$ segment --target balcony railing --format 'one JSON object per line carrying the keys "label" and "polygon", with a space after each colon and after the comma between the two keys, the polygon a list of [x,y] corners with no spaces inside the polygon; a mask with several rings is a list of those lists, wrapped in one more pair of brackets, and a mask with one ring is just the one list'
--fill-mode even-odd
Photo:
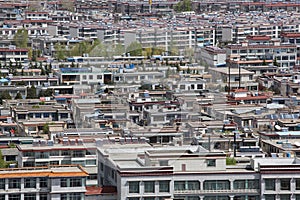
{"label": "balcony railing", "polygon": [[176,190],[175,189],[174,194],[208,194],[225,193],[242,193],[253,194],[257,194],[259,193],[259,189],[234,189],[232,190]]}

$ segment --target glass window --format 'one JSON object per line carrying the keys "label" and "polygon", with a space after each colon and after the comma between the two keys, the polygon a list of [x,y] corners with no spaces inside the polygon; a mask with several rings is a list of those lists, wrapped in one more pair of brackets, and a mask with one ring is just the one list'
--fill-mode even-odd
{"label": "glass window", "polygon": [[234,189],[245,189],[245,180],[235,180],[234,183]]}
{"label": "glass window", "polygon": [[208,159],[206,160],[207,162],[207,166],[209,167],[213,166],[214,168],[216,165],[216,160],[214,159]]}
{"label": "glass window", "polygon": [[147,193],[154,193],[155,191],[155,182],[153,181],[145,181],[144,184],[144,192]]}
{"label": "glass window", "polygon": [[0,200],[5,200],[5,194],[0,194]]}
{"label": "glass window", "polygon": [[300,179],[296,179],[295,181],[296,185],[296,190],[300,190]]}
{"label": "glass window", "polygon": [[247,180],[248,184],[248,188],[245,189],[259,189],[260,188],[259,181],[260,180],[255,179],[257,180]]}
{"label": "glass window", "polygon": [[93,79],[93,75],[89,75],[89,78],[90,80]]}
{"label": "glass window", "polygon": [[83,151],[81,150],[74,150],[73,153],[73,157],[84,157],[85,155]]}
{"label": "glass window", "polygon": [[159,192],[169,192],[170,190],[169,182],[171,181],[159,181]]}
{"label": "glass window", "polygon": [[62,151],[61,155],[64,156],[70,156],[71,154],[71,152],[66,150]]}
{"label": "glass window", "polygon": [[175,181],[174,184],[174,190],[176,191],[180,190],[178,191],[182,190],[185,190],[185,181]]}
{"label": "glass window", "polygon": [[66,178],[62,178],[61,181],[61,187],[68,187],[67,180]]}
{"label": "glass window", "polygon": [[0,189],[5,189],[5,179],[0,179]]}
{"label": "glass window", "polygon": [[129,183],[129,193],[139,193],[139,181],[132,181],[130,182]]}
{"label": "glass window", "polygon": [[56,151],[52,150],[54,151],[50,151],[50,156],[59,156],[59,151]]}
{"label": "glass window", "polygon": [[230,188],[230,184],[229,180],[206,180],[208,181],[204,181],[204,190],[229,190]]}
{"label": "glass window", "polygon": [[275,188],[275,179],[265,179],[265,189],[268,190],[273,190],[274,192]]}
{"label": "glass window", "polygon": [[36,200],[36,194],[31,193],[27,194],[25,192],[24,196],[24,200]]}
{"label": "glass window", "polygon": [[9,187],[10,189],[19,188],[20,190],[21,184],[21,179],[9,179]]}
{"label": "glass window", "polygon": [[21,200],[21,194],[9,194],[8,196],[8,200]]}
{"label": "glass window", "polygon": [[275,195],[271,194],[267,194],[269,195],[265,195],[265,200],[276,200]]}
{"label": "glass window", "polygon": [[96,165],[96,160],[86,160],[86,165]]}
{"label": "glass window", "polygon": [[48,178],[43,177],[39,179],[40,187],[43,188],[49,187],[48,186]]}
{"label": "glass window", "polygon": [[24,187],[27,188],[36,188],[36,178],[25,178],[24,181]]}
{"label": "glass window", "polygon": [[281,190],[290,190],[290,179],[282,179],[281,178],[280,183]]}
{"label": "glass window", "polygon": [[291,198],[292,197],[288,194],[280,194],[280,200],[290,200]]}
{"label": "glass window", "polygon": [[198,181],[187,181],[187,189],[190,190],[199,190],[200,189],[200,185]]}
{"label": "glass window", "polygon": [[82,179],[80,178],[71,178],[70,181],[70,187],[81,187],[82,185]]}

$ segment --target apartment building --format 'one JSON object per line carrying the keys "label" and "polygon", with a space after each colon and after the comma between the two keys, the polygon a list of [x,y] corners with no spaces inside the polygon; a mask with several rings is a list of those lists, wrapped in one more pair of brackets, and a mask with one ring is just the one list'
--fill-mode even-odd
{"label": "apartment building", "polygon": [[[97,186],[97,165],[96,146],[95,142],[85,142],[80,138],[72,139],[68,139],[68,137],[60,138],[54,138],[62,141],[59,143],[54,143],[54,141],[41,139],[42,140],[34,140],[32,144],[23,144],[17,145],[18,152],[17,159],[19,167],[40,167],[54,165],[61,166],[70,165],[79,165],[86,171],[86,176],[85,185],[90,186]],[[70,137],[74,134],[70,133],[65,134]]]}
{"label": "apartment building", "polygon": [[297,61],[297,48],[295,44],[280,43],[280,41],[276,40],[270,40],[270,37],[266,36],[248,36],[248,41],[245,41],[241,44],[229,45],[226,47],[226,52],[228,60],[228,64],[229,64],[233,67],[255,66],[262,65],[266,65],[271,64],[278,65],[278,70],[282,71],[287,70],[295,65]]}
{"label": "apartment building", "polygon": [[1,199],[17,199],[28,200],[32,199],[47,200],[52,199],[50,200],[59,199],[63,200],[72,199],[81,200],[85,199],[86,185],[86,181],[87,173],[80,166],[76,166],[53,166],[41,167],[29,168],[21,168],[1,169],[0,172],[1,178],[0,191],[0,195]]}
{"label": "apartment building", "polygon": [[211,46],[207,46],[203,48],[197,48],[196,51],[196,56],[197,60],[199,60],[207,64],[208,66],[212,67],[222,67],[226,66],[226,51],[223,49],[217,47]]}
{"label": "apartment building", "polygon": [[11,61],[12,62],[23,62],[24,60],[28,60],[28,49],[24,48],[18,48],[14,46],[10,46],[9,48],[0,48],[0,62],[5,63],[5,62],[8,63]]}
{"label": "apartment building", "polygon": [[100,183],[102,185],[113,185],[117,187],[118,195],[118,199],[163,199],[167,198],[180,199],[203,199],[207,200],[218,199],[237,199],[242,198],[258,200],[260,196],[259,173],[254,172],[253,170],[245,171],[241,168],[227,168],[225,163],[226,157],[224,153],[220,152],[208,152],[200,146],[188,147],[173,147],[143,150],[138,148],[134,151],[127,149],[126,154],[120,153],[124,150],[114,149],[108,149],[104,150],[98,147],[99,166],[98,164]]}
{"label": "apartment building", "polygon": [[212,76],[212,81],[218,83],[223,83],[227,85],[231,89],[236,89],[241,87],[244,88],[248,89],[249,91],[253,90],[257,90],[258,86],[258,84],[253,78],[254,73],[244,69],[232,68],[212,68],[208,71]]}
{"label": "apartment building", "polygon": [[77,84],[82,85],[86,84],[91,85],[96,85],[106,83],[111,83],[112,81],[112,73],[110,72],[104,72],[104,70],[98,69],[94,67],[89,67],[91,68],[61,68],[59,72],[57,73],[58,77],[59,75],[60,83],[64,84],[71,85]]}

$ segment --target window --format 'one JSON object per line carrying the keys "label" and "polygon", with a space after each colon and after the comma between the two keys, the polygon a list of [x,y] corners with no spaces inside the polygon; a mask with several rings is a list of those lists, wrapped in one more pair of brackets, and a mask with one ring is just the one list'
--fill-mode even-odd
{"label": "window", "polygon": [[145,181],[144,184],[144,192],[147,193],[154,193],[155,191],[155,182],[153,181]]}
{"label": "window", "polygon": [[89,79],[92,80],[93,79],[93,75],[89,75]]}
{"label": "window", "polygon": [[214,159],[208,159],[206,160],[207,162],[207,166],[209,167],[213,167],[211,166],[215,167],[216,165],[216,160]]}
{"label": "window", "polygon": [[9,179],[9,189],[19,188],[20,189],[21,188],[21,184],[19,183],[21,183],[21,179]]}
{"label": "window", "polygon": [[0,189],[5,189],[5,179],[0,179]]}
{"label": "window", "polygon": [[30,151],[31,152],[23,152],[23,156],[26,157],[34,157],[34,152]]}
{"label": "window", "polygon": [[296,179],[295,181],[296,185],[296,190],[300,190],[300,179]]}
{"label": "window", "polygon": [[9,194],[8,196],[8,200],[20,200],[21,198],[21,194]]}
{"label": "window", "polygon": [[235,180],[234,183],[234,189],[245,189],[245,182],[247,181],[243,180]]}
{"label": "window", "polygon": [[290,179],[282,179],[281,178],[280,183],[281,190],[290,190]]}
{"label": "window", "polygon": [[69,160],[62,160],[61,163],[61,165],[70,165],[71,163],[71,161]]}
{"label": "window", "polygon": [[169,182],[171,181],[159,181],[159,192],[169,192],[170,190]]}
{"label": "window", "polygon": [[5,194],[0,194],[0,200],[5,200]]}
{"label": "window", "polygon": [[50,156],[59,156],[59,151],[50,151]]}
{"label": "window", "polygon": [[288,194],[280,194],[280,200],[290,200],[291,198],[292,197]]}
{"label": "window", "polygon": [[201,84],[197,84],[197,89],[203,89],[203,85]]}
{"label": "window", "polygon": [[61,155],[64,156],[70,156],[71,155],[70,151],[62,151]]}
{"label": "window", "polygon": [[43,114],[44,118],[49,118],[50,114],[49,113],[45,113]]}
{"label": "window", "polygon": [[82,179],[80,178],[71,178],[70,181],[70,187],[81,187],[82,185]]}
{"label": "window", "polygon": [[96,160],[86,160],[86,165],[96,165]]}
{"label": "window", "polygon": [[31,193],[33,194],[28,193],[30,194],[24,194],[24,200],[36,200],[36,194]]}
{"label": "window", "polygon": [[139,181],[132,181],[130,182],[129,183],[129,193],[139,193]]}
{"label": "window", "polygon": [[265,179],[265,189],[268,190],[273,190],[274,192],[275,188],[275,179]]}
{"label": "window", "polygon": [[84,74],[82,77],[83,80],[86,80],[87,78],[86,74],[85,76]]}
{"label": "window", "polygon": [[24,187],[27,188],[36,188],[36,178],[25,178],[24,181]]}
{"label": "window", "polygon": [[35,113],[35,117],[37,118],[41,118],[41,113]]}
{"label": "window", "polygon": [[97,75],[97,79],[102,79],[102,75]]}
{"label": "window", "polygon": [[81,199],[81,194],[77,193],[73,193],[69,194],[69,200],[81,200],[82,198]]}
{"label": "window", "polygon": [[40,178],[39,180],[40,186],[40,188],[47,188],[48,186],[48,178],[42,177],[44,178]]}
{"label": "window", "polygon": [[178,191],[182,190],[185,190],[185,181],[175,181],[174,184],[174,190],[176,191],[180,190]]}
{"label": "window", "polygon": [[66,178],[62,178],[61,181],[61,187],[68,187],[67,180]]}
{"label": "window", "polygon": [[74,152],[73,150],[73,157],[84,157],[85,156],[83,151],[79,150],[75,150]]}
{"label": "window", "polygon": [[204,190],[229,190],[230,188],[230,182],[227,180],[206,180],[208,181],[204,181]]}
{"label": "window", "polygon": [[273,194],[267,194],[269,195],[265,195],[265,200],[276,200],[275,195]]}

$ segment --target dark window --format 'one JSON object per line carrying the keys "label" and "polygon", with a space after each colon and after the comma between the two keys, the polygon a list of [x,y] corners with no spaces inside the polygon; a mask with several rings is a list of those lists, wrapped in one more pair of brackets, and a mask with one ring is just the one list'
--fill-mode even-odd
{"label": "dark window", "polygon": [[132,181],[130,182],[129,183],[129,193],[139,193],[139,181]]}
{"label": "dark window", "polygon": [[214,168],[216,165],[216,160],[214,159],[207,159],[207,166],[209,167],[213,166]]}
{"label": "dark window", "polygon": [[19,188],[20,190],[21,186],[21,179],[9,179],[9,187],[10,189]]}
{"label": "dark window", "polygon": [[25,178],[24,181],[24,187],[27,188],[36,188],[36,178]]}
{"label": "dark window", "polygon": [[153,181],[145,181],[144,184],[144,189],[145,193],[154,193],[155,191],[155,182]]}
{"label": "dark window", "polygon": [[169,192],[170,191],[170,187],[169,182],[171,181],[159,181],[159,192]]}

